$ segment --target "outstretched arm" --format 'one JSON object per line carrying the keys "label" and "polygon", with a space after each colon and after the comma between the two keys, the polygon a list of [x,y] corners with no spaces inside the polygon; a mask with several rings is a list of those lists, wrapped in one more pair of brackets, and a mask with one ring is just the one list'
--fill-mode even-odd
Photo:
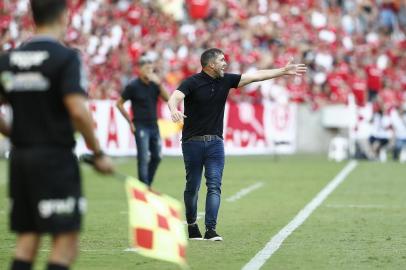
{"label": "outstretched arm", "polygon": [[292,64],[292,60],[290,60],[286,66],[282,68],[274,69],[263,70],[259,70],[255,72],[242,74],[238,87],[241,87],[253,82],[255,82],[267,80],[286,75],[293,75],[300,76],[307,72],[307,68],[305,64]]}
{"label": "outstretched arm", "polygon": [[180,122],[186,117],[183,113],[178,110],[178,106],[181,101],[185,98],[185,94],[178,90],[175,90],[170,97],[168,101],[168,106],[171,112],[171,117],[173,122]]}

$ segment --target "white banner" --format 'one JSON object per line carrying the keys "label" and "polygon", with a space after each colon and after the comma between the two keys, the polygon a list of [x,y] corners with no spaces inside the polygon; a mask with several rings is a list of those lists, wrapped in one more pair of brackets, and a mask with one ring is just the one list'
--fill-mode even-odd
{"label": "white banner", "polygon": [[[228,102],[225,109],[224,126],[224,135],[226,154],[237,155],[281,153],[294,153],[296,149],[296,130],[297,108],[296,104],[292,104],[282,105],[269,102],[265,102],[262,104],[240,103]],[[127,122],[115,106],[115,101],[90,101],[89,106],[95,121],[94,125],[103,150],[109,155],[118,156],[129,156],[136,155],[136,149],[134,137]],[[160,130],[163,141],[163,155],[181,155],[181,127],[171,122],[169,111],[165,103],[160,103],[158,107],[159,123]],[[82,138],[78,135],[76,151],[79,154],[89,152]],[[130,112],[130,104],[128,101],[124,107]]]}

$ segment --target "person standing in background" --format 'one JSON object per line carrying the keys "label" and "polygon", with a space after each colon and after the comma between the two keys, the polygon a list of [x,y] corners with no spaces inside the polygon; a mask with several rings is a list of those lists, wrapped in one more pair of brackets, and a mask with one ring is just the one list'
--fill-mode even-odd
{"label": "person standing in background", "polygon": [[[138,78],[131,81],[125,88],[116,104],[118,109],[130,125],[131,131],[135,134],[135,138],[137,150],[137,159],[138,175],[139,179],[147,185],[151,186],[156,172],[162,156],[162,149],[161,140],[157,120],[157,111],[158,97],[161,97],[166,103],[170,96],[163,86],[158,76],[155,72],[153,62],[143,55],[138,63],[140,73]],[[133,120],[123,106],[126,100],[131,100]]]}

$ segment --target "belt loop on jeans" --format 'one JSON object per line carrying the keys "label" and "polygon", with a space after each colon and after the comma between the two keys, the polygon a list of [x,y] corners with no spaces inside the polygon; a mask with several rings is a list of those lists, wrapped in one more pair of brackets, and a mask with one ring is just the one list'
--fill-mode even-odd
{"label": "belt loop on jeans", "polygon": [[200,136],[195,136],[191,137],[186,141],[205,141],[205,142],[221,139],[218,135],[204,135]]}

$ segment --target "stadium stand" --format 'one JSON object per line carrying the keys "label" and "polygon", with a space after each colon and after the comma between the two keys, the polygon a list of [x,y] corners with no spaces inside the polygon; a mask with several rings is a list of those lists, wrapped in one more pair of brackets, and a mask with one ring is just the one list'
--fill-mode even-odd
{"label": "stadium stand", "polygon": [[[150,57],[158,61],[170,91],[176,88],[180,80],[196,71],[200,66],[198,56],[205,47],[219,47],[226,51],[231,72],[246,72],[254,67],[267,68],[283,65],[291,55],[310,66],[309,76],[288,83],[282,80],[278,81],[278,96],[282,92],[291,102],[310,102],[315,109],[330,103],[346,103],[350,92],[354,93],[358,105],[366,102],[366,89],[370,92],[370,97],[379,92],[387,102],[397,104],[403,101],[406,88],[406,75],[403,71],[406,66],[406,41],[405,37],[406,17],[406,1],[383,0],[379,1],[365,0],[349,1],[282,0],[278,1],[254,0],[186,1],[184,8],[181,1],[156,1],[100,0],[94,1],[72,0],[70,5],[71,21],[66,38],[67,43],[81,50],[89,68],[90,80],[89,96],[95,99],[116,99],[122,87],[132,75],[137,73],[134,63],[145,52],[150,52]],[[28,38],[28,31],[32,25],[28,12],[28,1],[5,1],[1,2],[0,25],[2,50],[12,49]],[[260,100],[264,96],[275,98],[267,82],[236,93],[236,99]],[[391,91],[395,99],[387,98],[384,90]]]}

